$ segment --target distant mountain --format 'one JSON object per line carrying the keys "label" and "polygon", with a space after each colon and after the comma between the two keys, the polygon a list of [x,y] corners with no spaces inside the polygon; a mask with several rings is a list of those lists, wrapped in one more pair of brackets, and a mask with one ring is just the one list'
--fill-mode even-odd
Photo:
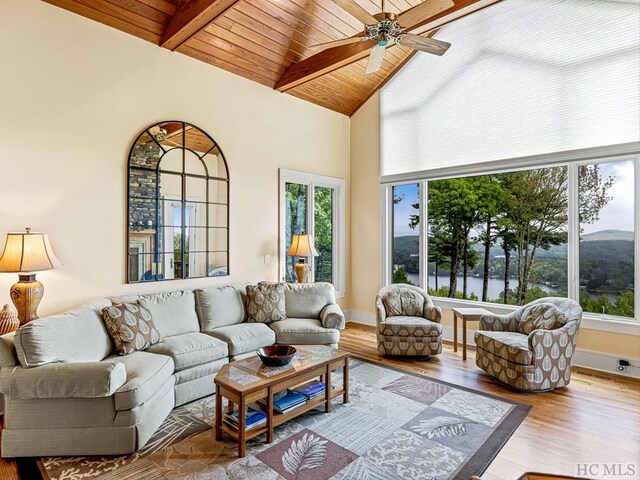
{"label": "distant mountain", "polygon": [[581,241],[591,241],[614,240],[634,241],[634,232],[628,231],[609,229],[611,230],[604,230],[586,234],[581,235]]}

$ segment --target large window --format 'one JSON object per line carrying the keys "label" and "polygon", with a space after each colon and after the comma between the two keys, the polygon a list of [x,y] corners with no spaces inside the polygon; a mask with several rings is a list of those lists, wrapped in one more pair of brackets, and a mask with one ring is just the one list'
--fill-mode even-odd
{"label": "large window", "polygon": [[[475,176],[426,179],[418,183],[391,185],[386,189],[393,201],[389,214],[392,219],[388,242],[392,260],[387,269],[389,282],[420,284],[420,265],[427,265],[428,292],[436,297],[519,305],[547,296],[572,297],[579,301],[586,312],[613,317],[634,318],[637,285],[635,257],[636,203],[636,157],[601,161],[578,161],[567,164]],[[424,243],[414,231],[420,223],[421,201],[426,201],[428,235]],[[420,188],[426,191],[425,198],[420,195]]]}
{"label": "large window", "polygon": [[289,282],[296,282],[294,268],[297,258],[286,256],[294,234],[308,234],[312,236],[318,255],[307,259],[310,265],[312,281],[333,283],[340,295],[344,290],[344,180],[340,179],[280,169],[280,189],[281,193],[280,206],[280,252],[281,280]]}

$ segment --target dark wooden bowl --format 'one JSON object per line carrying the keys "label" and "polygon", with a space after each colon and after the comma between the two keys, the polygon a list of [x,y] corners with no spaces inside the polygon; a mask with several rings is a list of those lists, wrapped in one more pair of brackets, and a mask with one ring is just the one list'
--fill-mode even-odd
{"label": "dark wooden bowl", "polygon": [[292,360],[296,353],[296,349],[292,346],[275,344],[274,345],[263,347],[255,351],[262,361],[264,365],[269,366],[276,367],[288,365]]}

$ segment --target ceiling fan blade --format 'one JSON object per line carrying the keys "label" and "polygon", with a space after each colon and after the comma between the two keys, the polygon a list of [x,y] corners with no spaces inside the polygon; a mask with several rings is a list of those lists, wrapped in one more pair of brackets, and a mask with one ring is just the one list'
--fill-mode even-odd
{"label": "ceiling fan blade", "polygon": [[375,24],[379,21],[370,13],[353,0],[332,0],[334,3],[364,24],[369,25]]}
{"label": "ceiling fan blade", "polygon": [[397,19],[397,23],[402,27],[411,30],[416,27],[417,24],[434,16],[441,12],[454,6],[454,2],[451,0],[426,0],[410,9],[400,14]]}
{"label": "ceiling fan blade", "polygon": [[397,43],[402,46],[408,47],[435,55],[441,56],[448,50],[451,45],[450,43],[409,33],[410,34],[402,34],[397,38]]}
{"label": "ceiling fan blade", "polygon": [[308,47],[307,51],[311,53],[317,53],[326,49],[338,46],[354,43],[360,42],[367,39],[364,35],[362,36],[351,37],[339,40],[323,43]]}
{"label": "ceiling fan blade", "polygon": [[381,44],[377,44],[371,51],[367,65],[366,70],[366,74],[374,73],[380,69],[384,60],[386,51],[386,45]]}

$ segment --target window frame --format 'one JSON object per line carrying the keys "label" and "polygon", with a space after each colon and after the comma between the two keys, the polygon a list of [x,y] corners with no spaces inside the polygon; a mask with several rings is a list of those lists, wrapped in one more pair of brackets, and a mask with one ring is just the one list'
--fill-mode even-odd
{"label": "window frame", "polygon": [[[579,301],[579,199],[578,170],[580,166],[627,160],[634,161],[634,205],[640,205],[640,141],[610,146],[591,148],[461,166],[441,168],[399,175],[381,177],[381,211],[383,215],[381,223],[381,287],[391,283],[393,266],[391,266],[393,239],[393,186],[419,183],[420,193],[420,216],[419,237],[420,265],[420,283],[427,286],[428,230],[427,203],[429,182],[449,178],[469,177],[494,173],[505,173],[533,169],[565,166],[568,170],[568,205],[567,274],[568,288],[567,297]],[[640,336],[640,274],[640,206],[634,209],[634,271],[635,297],[634,318],[583,312],[583,326],[591,329],[636,335]],[[481,306],[499,313],[508,313],[520,307],[495,303],[438,297],[434,297],[435,304],[445,308],[472,306]]]}
{"label": "window frame", "polygon": [[[343,298],[345,293],[345,180],[341,178],[321,175],[280,168],[279,173],[279,277],[282,281],[286,281],[286,255],[287,251],[285,225],[286,206],[285,199],[286,183],[295,183],[307,186],[307,234],[315,235],[315,187],[331,188],[334,192],[334,207],[332,216],[333,228],[332,234],[333,280],[337,298]],[[311,257],[310,262],[312,278],[314,273],[315,265],[315,258]]]}

